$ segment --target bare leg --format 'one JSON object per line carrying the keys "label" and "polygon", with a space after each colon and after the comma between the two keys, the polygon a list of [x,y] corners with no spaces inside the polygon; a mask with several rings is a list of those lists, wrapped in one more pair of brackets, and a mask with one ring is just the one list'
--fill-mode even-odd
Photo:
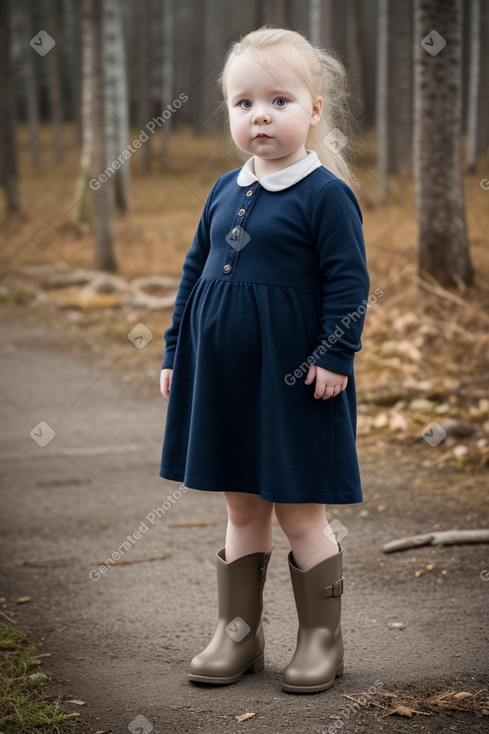
{"label": "bare leg", "polygon": [[263,552],[267,553],[271,551],[273,544],[272,521],[273,503],[262,499],[259,495],[240,492],[225,492],[228,516],[228,520],[225,543],[225,557],[226,563],[230,563],[238,558],[252,553]]}
{"label": "bare leg", "polygon": [[326,518],[325,505],[316,503],[275,503],[275,512],[279,523],[290,543],[295,563],[301,570],[306,571],[322,561],[338,553],[338,544]]}

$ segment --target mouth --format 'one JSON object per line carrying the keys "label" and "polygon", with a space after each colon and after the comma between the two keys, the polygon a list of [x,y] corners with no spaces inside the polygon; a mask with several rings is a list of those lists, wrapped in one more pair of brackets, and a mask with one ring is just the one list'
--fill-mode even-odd
{"label": "mouth", "polygon": [[271,137],[265,133],[258,133],[255,137],[255,139],[271,139]]}

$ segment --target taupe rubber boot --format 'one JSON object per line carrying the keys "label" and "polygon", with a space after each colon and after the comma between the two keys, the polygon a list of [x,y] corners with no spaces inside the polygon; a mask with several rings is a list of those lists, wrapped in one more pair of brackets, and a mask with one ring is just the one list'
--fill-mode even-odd
{"label": "taupe rubber boot", "polygon": [[217,552],[218,620],[213,638],[207,647],[191,661],[189,677],[190,681],[220,685],[235,683],[241,679],[246,672],[260,672],[264,666],[264,635],[261,621],[263,606],[263,590],[272,551],[250,554],[237,559],[229,564],[225,563],[225,547]]}
{"label": "taupe rubber boot", "polygon": [[291,551],[288,557],[291,577],[299,624],[296,649],[292,660],[283,672],[283,690],[292,693],[314,693],[324,691],[333,685],[335,677],[343,675],[343,643],[341,627],[341,595],[343,591],[342,562],[343,548],[338,544],[339,552],[305,572],[296,567]]}

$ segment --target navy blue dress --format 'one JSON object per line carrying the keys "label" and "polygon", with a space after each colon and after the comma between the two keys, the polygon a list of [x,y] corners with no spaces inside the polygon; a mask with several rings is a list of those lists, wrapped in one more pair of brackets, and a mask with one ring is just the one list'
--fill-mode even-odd
{"label": "navy blue dress", "polygon": [[[256,494],[271,502],[298,503],[305,502],[343,504],[363,501],[355,441],[356,425],[356,400],[353,367],[354,355],[361,347],[360,339],[367,305],[369,283],[362,230],[362,215],[352,190],[319,163],[314,153],[306,159],[317,163],[305,171],[303,160],[284,170],[290,177],[273,174],[260,181],[242,169],[233,170],[219,178],[210,191],[191,247],[185,260],[171,327],[165,333],[166,348],[162,367],[174,368],[159,476],[184,483],[189,488],[211,491],[238,491]],[[348,376],[347,389],[329,400],[314,399],[314,385],[303,385],[310,363]]]}

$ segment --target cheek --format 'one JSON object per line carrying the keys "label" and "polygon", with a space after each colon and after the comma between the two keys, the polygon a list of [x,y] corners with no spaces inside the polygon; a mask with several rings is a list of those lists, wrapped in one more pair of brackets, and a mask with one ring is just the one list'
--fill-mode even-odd
{"label": "cheek", "polygon": [[238,114],[236,115],[231,114],[229,118],[230,126],[231,133],[233,137],[238,137],[243,135],[245,130],[247,126],[246,119],[242,116]]}

